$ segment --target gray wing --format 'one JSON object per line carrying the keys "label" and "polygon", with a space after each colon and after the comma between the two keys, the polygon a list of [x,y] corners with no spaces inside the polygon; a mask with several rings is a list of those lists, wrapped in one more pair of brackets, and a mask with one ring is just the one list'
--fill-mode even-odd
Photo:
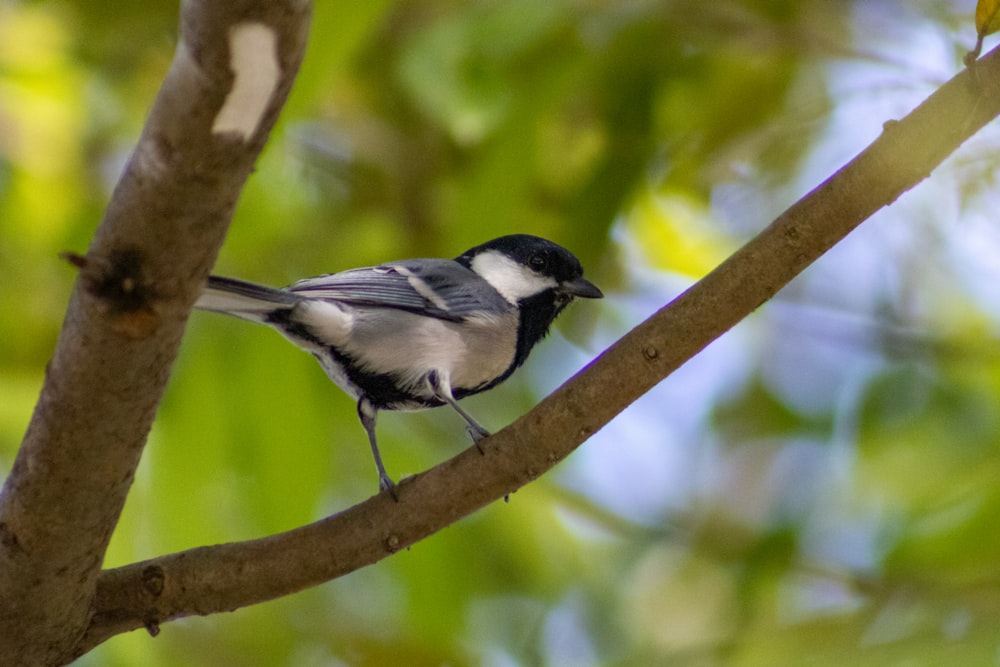
{"label": "gray wing", "polygon": [[313,299],[327,299],[352,305],[401,309],[428,315],[442,319],[458,321],[473,312],[485,309],[504,312],[511,307],[496,290],[477,274],[452,260],[436,259],[416,259],[357,269],[301,280],[288,287],[288,291],[298,296]]}

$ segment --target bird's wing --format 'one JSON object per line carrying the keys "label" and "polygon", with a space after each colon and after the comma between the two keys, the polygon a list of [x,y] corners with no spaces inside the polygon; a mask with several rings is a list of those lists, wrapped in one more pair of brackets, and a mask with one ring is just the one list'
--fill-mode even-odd
{"label": "bird's wing", "polygon": [[460,320],[471,313],[485,308],[505,310],[510,307],[497,292],[477,274],[451,260],[421,259],[389,263],[374,267],[356,269],[302,280],[287,288],[292,294],[311,299],[325,299],[353,305],[401,309],[448,320]]}

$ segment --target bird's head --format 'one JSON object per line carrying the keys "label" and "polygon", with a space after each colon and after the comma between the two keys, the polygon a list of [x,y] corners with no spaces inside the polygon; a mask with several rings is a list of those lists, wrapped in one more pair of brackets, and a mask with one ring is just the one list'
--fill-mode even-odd
{"label": "bird's head", "polygon": [[583,270],[579,261],[572,253],[555,243],[543,238],[524,234],[517,234],[498,238],[475,247],[467,251],[455,260],[471,269],[497,290],[509,303],[520,306],[540,298],[551,303],[554,310],[551,314],[550,321],[575,297],[590,298],[602,298],[603,294],[599,288],[583,277]]}

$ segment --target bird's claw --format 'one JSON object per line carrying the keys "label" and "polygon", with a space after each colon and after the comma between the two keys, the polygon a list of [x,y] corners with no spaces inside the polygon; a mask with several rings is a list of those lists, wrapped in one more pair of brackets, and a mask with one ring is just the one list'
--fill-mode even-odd
{"label": "bird's claw", "polygon": [[379,480],[379,486],[380,492],[388,491],[394,501],[399,502],[399,497],[398,486],[388,476],[380,475]]}
{"label": "bird's claw", "polygon": [[487,438],[491,435],[489,431],[487,431],[481,427],[477,427],[470,424],[465,429],[481,454],[486,455],[480,443],[483,439]]}

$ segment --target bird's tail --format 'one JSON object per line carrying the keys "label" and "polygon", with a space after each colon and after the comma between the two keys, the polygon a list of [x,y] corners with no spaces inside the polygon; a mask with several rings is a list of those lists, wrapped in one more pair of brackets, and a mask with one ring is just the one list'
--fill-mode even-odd
{"label": "bird's tail", "polygon": [[198,309],[226,314],[257,322],[265,322],[270,314],[277,310],[288,310],[299,302],[301,298],[285,290],[260,285],[235,279],[215,276],[210,276],[203,292],[193,307]]}

